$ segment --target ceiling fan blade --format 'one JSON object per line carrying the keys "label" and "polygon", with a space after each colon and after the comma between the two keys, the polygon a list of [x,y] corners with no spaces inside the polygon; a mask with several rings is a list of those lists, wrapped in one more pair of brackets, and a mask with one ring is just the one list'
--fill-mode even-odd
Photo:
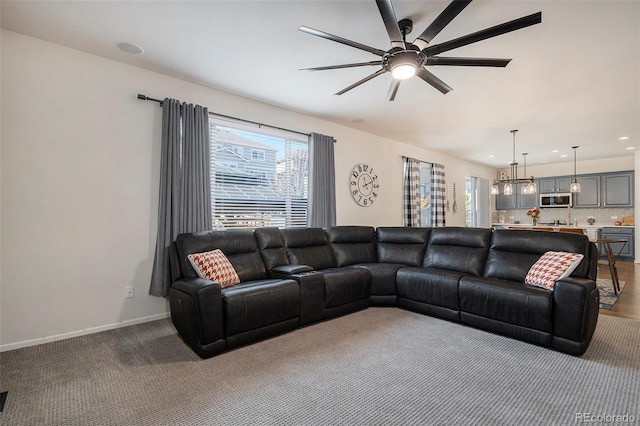
{"label": "ceiling fan blade", "polygon": [[445,42],[425,48],[423,52],[426,56],[431,56],[460,47],[490,38],[520,29],[540,23],[542,13],[538,12],[521,18],[470,34]]}
{"label": "ceiling fan blade", "polygon": [[417,46],[422,51],[440,31],[454,19],[472,0],[453,0],[447,7],[416,39],[413,44]]}
{"label": "ceiling fan blade", "polygon": [[453,89],[433,74],[425,69],[424,67],[420,67],[417,72],[416,75],[423,80],[431,85],[442,93],[445,94]]}
{"label": "ceiling fan blade", "polygon": [[446,57],[432,56],[427,58],[426,65],[435,65],[464,66],[498,67],[506,67],[512,59],[494,58],[476,58],[454,57]]}
{"label": "ceiling fan blade", "polygon": [[393,78],[391,83],[387,97],[387,102],[394,101],[396,95],[401,82],[402,81],[394,78]]}
{"label": "ceiling fan blade", "polygon": [[349,86],[346,88],[334,94],[337,95],[341,95],[354,88],[380,75],[386,72],[386,70],[382,69],[381,69],[370,75]]}
{"label": "ceiling fan blade", "polygon": [[369,52],[378,56],[383,56],[386,52],[380,49],[378,49],[356,42],[328,33],[304,26],[300,26],[298,31],[300,31],[323,38],[343,44],[352,47]]}
{"label": "ceiling fan blade", "polygon": [[397,47],[405,49],[405,45],[401,31],[392,5],[390,0],[375,0],[382,18],[391,43],[392,47]]}
{"label": "ceiling fan blade", "polygon": [[376,65],[381,66],[383,61],[371,61],[369,62],[356,63],[336,65],[318,67],[308,68],[303,68],[298,71],[314,71],[327,70],[347,68],[353,67],[368,66],[372,66]]}

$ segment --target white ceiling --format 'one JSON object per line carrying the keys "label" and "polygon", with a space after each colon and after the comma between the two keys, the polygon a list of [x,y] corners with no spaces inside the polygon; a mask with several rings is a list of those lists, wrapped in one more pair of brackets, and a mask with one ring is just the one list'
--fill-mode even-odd
{"label": "white ceiling", "polygon": [[[2,1],[1,20],[3,28],[304,113],[373,133],[502,169],[512,159],[511,129],[517,129],[517,161],[526,150],[528,165],[573,161],[571,146],[579,145],[578,160],[620,157],[634,154],[627,146],[640,147],[640,1],[474,1],[431,42],[438,43],[542,10],[542,23],[442,54],[442,56],[465,56],[514,58],[506,68],[481,68],[441,66],[428,68],[455,90],[443,95],[417,77],[402,83],[395,101],[385,102],[391,77],[388,73],[366,83],[339,97],[333,94],[376,70],[371,67],[301,73],[298,68],[377,60],[375,55],[297,31],[301,24],[385,50],[391,48],[375,1],[79,1]],[[393,1],[397,19],[413,18],[414,30],[408,37],[411,41],[445,8],[449,1]],[[121,40],[143,46],[145,54],[133,57],[115,48]],[[162,92],[147,95],[163,97]]]}

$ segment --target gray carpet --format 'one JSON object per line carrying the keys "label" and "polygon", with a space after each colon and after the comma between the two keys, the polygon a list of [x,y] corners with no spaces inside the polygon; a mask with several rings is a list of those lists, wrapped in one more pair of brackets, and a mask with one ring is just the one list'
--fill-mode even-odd
{"label": "gray carpet", "polygon": [[631,415],[640,422],[640,322],[601,315],[591,347],[581,359],[457,324],[393,308],[373,308],[306,328],[201,361],[178,337],[168,319],[0,354],[0,390],[9,392],[0,420],[3,425],[174,425],[319,424],[380,425],[395,424],[475,424],[498,425],[576,424],[576,415],[602,416]]}

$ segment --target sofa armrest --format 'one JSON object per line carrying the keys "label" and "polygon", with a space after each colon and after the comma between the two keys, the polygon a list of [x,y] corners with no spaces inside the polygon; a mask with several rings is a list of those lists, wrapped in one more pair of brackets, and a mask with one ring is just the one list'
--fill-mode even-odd
{"label": "sofa armrest", "polygon": [[172,322],[185,341],[193,348],[212,344],[224,339],[224,318],[221,287],[218,283],[203,278],[183,278],[173,283],[169,293]]}
{"label": "sofa armrest", "polygon": [[[324,275],[320,272],[311,270],[307,272],[294,273],[276,272],[277,266],[269,274],[271,278],[288,279],[293,279],[299,284],[301,301],[300,312],[300,325],[308,324],[323,319],[324,315],[325,291],[325,284]],[[311,268],[305,265],[287,265],[290,266],[301,266]]]}
{"label": "sofa armrest", "polygon": [[553,293],[554,305],[554,318],[553,333],[555,337],[588,344],[595,330],[599,309],[599,295],[596,283],[592,280],[585,278],[568,277],[556,282]]}
{"label": "sofa armrest", "polygon": [[287,274],[296,274],[313,271],[312,267],[307,265],[293,264],[283,265],[277,266],[272,269],[272,272],[276,273]]}

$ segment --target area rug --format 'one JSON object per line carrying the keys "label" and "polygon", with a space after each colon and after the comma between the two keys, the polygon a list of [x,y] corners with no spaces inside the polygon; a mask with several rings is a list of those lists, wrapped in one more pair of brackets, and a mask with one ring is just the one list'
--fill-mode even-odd
{"label": "area rug", "polygon": [[92,426],[287,425],[385,425],[553,425],[633,423],[640,420],[640,322],[601,314],[590,347],[581,358],[477,329],[396,308],[373,308],[303,328],[202,361],[178,337],[168,319],[26,348],[0,353],[1,389],[9,392],[0,420],[0,425],[88,425]]}
{"label": "area rug", "polygon": [[599,291],[600,297],[600,308],[605,309],[611,310],[618,299],[624,288],[626,281],[619,281],[620,286],[620,290],[616,296],[613,290],[613,283],[611,279],[598,278],[596,283]]}

